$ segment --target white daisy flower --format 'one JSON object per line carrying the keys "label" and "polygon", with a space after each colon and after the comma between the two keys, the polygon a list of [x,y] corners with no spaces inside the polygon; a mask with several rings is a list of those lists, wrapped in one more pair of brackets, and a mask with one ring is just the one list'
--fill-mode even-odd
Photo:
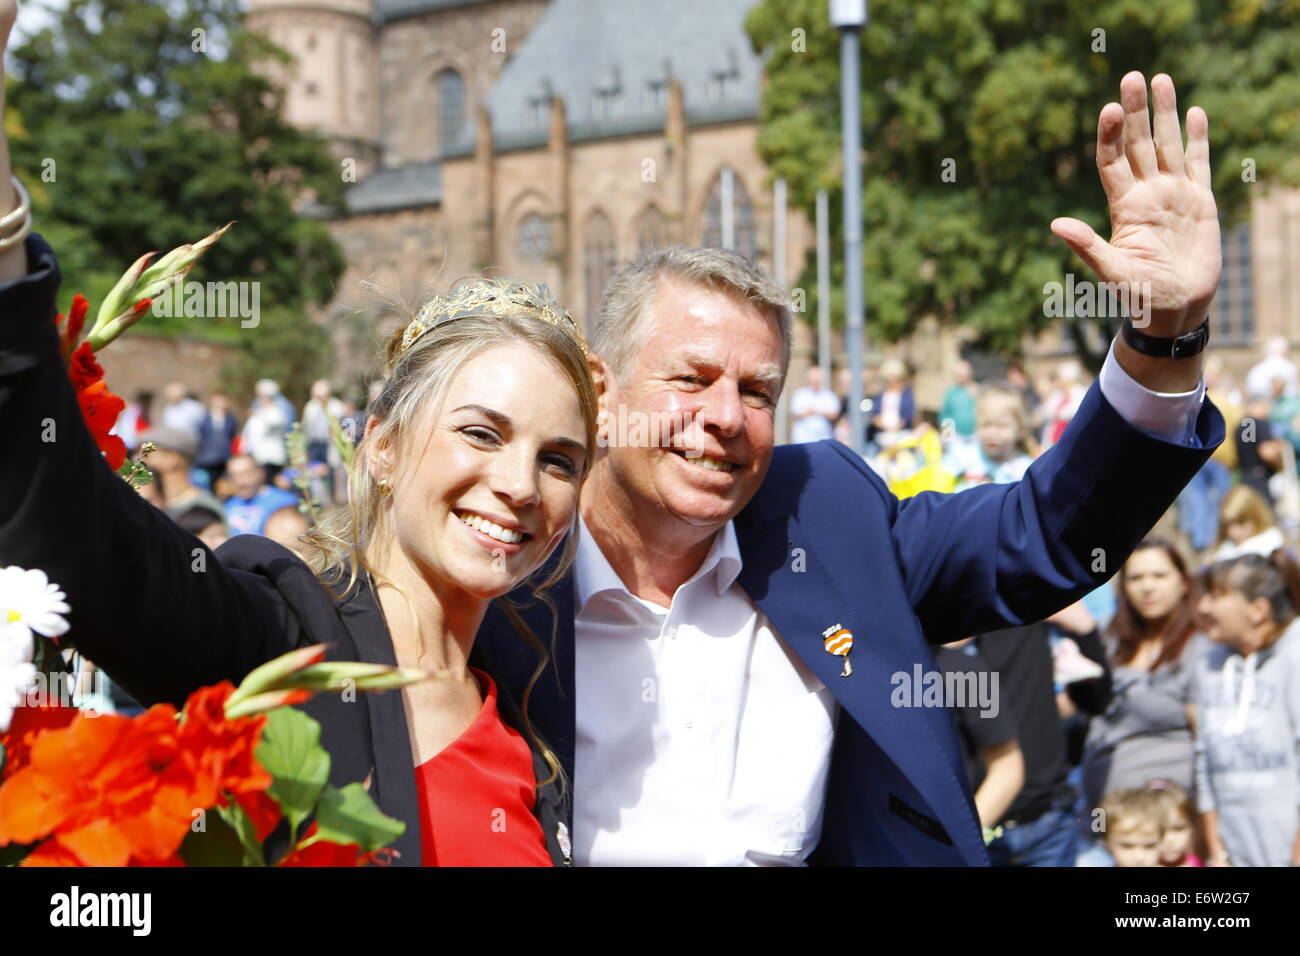
{"label": "white daisy flower", "polygon": [[34,650],[33,632],[55,639],[68,631],[69,625],[62,615],[70,612],[64,593],[58,586],[50,582],[43,571],[12,566],[0,568],[0,733],[8,730],[14,708],[20,706],[36,671],[32,661]]}
{"label": "white daisy flower", "polygon": [[28,570],[15,566],[0,568],[0,644],[13,640],[23,640],[30,645],[33,632],[52,638],[61,637],[70,627],[62,616],[71,612],[65,601],[66,594],[55,584],[49,581],[44,571],[37,569]]}

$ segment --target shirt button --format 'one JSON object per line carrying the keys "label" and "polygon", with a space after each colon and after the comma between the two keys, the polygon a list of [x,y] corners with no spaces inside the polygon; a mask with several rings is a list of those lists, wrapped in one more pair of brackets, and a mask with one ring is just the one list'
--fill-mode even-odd
{"label": "shirt button", "polygon": [[684,725],[686,729],[692,729],[694,725],[693,719],[689,718],[685,720]]}

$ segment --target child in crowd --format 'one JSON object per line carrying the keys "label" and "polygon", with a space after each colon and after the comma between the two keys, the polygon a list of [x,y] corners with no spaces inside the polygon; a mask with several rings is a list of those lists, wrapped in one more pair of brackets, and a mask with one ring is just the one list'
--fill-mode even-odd
{"label": "child in crowd", "polygon": [[1206,585],[1199,606],[1215,646],[1200,658],[1193,676],[1196,736],[1195,755],[1196,789],[1212,866],[1282,866],[1300,864],[1300,809],[1300,769],[1296,752],[1300,731],[1300,570],[1289,551],[1278,550],[1268,557],[1250,554],[1215,564],[1205,572]]}
{"label": "child in crowd", "polygon": [[1154,867],[1160,864],[1165,806],[1157,791],[1146,788],[1126,788],[1113,791],[1106,796],[1101,805],[1105,847],[1117,867]]}
{"label": "child in crowd", "polygon": [[1148,789],[1156,795],[1160,807],[1161,837],[1159,848],[1159,865],[1169,867],[1203,867],[1204,863],[1194,852],[1194,827],[1192,801],[1186,790],[1170,781],[1156,780],[1148,784]]}
{"label": "child in crowd", "polygon": [[1220,507],[1218,523],[1219,529],[1213,557],[1213,561],[1226,561],[1247,553],[1267,556],[1284,544],[1283,534],[1276,525],[1269,503],[1249,486],[1241,484],[1233,487],[1224,495]]}
{"label": "child in crowd", "polygon": [[976,404],[976,443],[956,443],[944,466],[957,477],[956,491],[979,484],[1013,482],[1022,478],[1033,460],[1030,438],[1030,423],[1022,393],[1013,387],[996,383],[982,388]]}

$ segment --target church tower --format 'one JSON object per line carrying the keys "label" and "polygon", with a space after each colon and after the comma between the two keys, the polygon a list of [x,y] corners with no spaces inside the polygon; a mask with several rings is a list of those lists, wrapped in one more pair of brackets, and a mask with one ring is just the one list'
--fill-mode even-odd
{"label": "church tower", "polygon": [[339,158],[355,158],[357,181],[365,177],[377,165],[379,149],[378,40],[374,0],[248,0],[247,25],[250,30],[261,33],[296,57],[287,74],[275,78],[286,87],[285,119],[292,125],[326,134]]}

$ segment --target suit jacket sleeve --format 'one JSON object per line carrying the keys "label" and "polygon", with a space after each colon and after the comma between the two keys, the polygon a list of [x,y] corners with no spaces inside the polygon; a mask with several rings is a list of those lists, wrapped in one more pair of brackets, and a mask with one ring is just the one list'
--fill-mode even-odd
{"label": "suit jacket sleeve", "polygon": [[41,569],[64,590],[71,605],[69,641],[142,703],[169,701],[179,705],[193,689],[229,678],[236,682],[253,667],[293,647],[303,636],[288,608],[262,576],[225,569],[210,550],[143,499],[107,466],[86,426],[59,351],[54,315],[60,273],[53,250],[35,233],[26,240],[30,273],[0,286],[0,434],[4,434],[4,451],[0,458],[0,564]]}
{"label": "suit jacket sleeve", "polygon": [[894,549],[911,603],[930,643],[945,643],[973,635],[1041,620],[1110,579],[1224,437],[1223,418],[1208,399],[1203,405],[1191,444],[1183,447],[1136,431],[1110,406],[1094,382],[1059,443],[1037,459],[1019,483],[981,485],[956,494],[922,493],[900,502],[877,480],[872,483],[889,512]]}

